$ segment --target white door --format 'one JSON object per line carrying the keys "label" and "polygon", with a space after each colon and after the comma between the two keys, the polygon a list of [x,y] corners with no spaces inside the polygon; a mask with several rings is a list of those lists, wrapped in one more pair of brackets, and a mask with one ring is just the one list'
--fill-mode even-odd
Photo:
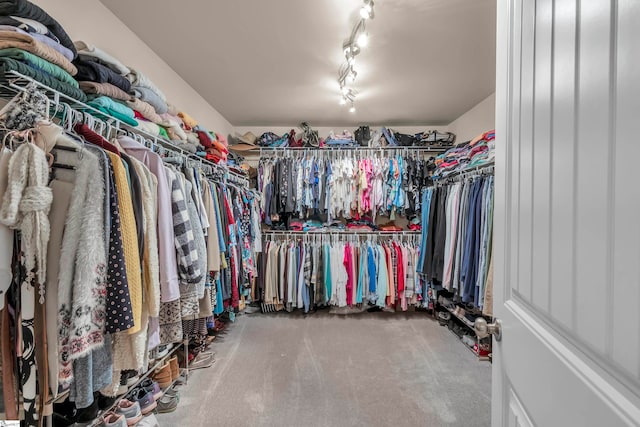
{"label": "white door", "polygon": [[493,404],[492,412],[493,426],[599,426],[640,425],[640,0],[498,0],[496,176],[494,314],[502,323],[502,340],[494,341]]}

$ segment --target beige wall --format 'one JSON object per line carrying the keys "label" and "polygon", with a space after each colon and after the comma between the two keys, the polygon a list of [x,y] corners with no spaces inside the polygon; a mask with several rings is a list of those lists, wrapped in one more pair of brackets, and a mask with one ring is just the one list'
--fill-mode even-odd
{"label": "beige wall", "polygon": [[448,130],[456,134],[456,142],[461,143],[472,139],[478,135],[495,128],[495,93],[482,101],[457,119],[448,126]]}
{"label": "beige wall", "polygon": [[[65,29],[72,40],[82,40],[106,51],[125,64],[143,72],[166,94],[169,101],[187,112],[209,130],[227,134],[233,129],[230,123],[210,105],[121,21],[98,0],[34,0],[37,4],[58,21]],[[152,13],[149,19],[154,19]],[[164,25],[160,21],[157,25]]]}

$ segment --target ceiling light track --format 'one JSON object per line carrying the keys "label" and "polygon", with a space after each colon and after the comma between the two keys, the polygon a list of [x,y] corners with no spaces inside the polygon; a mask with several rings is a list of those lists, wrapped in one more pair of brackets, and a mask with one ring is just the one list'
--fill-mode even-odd
{"label": "ceiling light track", "polygon": [[363,4],[360,10],[361,19],[355,25],[349,37],[343,44],[343,53],[345,57],[345,61],[341,66],[338,73],[338,81],[341,93],[340,105],[352,104],[349,111],[353,113],[356,111],[354,104],[357,93],[353,86],[358,75],[355,66],[356,56],[360,54],[361,50],[367,46],[369,41],[369,36],[366,30],[366,21],[374,18],[374,0],[363,0]]}

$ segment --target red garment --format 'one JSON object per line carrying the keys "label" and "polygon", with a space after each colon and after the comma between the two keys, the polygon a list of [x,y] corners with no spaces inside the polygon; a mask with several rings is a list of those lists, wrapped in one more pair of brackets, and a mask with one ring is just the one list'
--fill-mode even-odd
{"label": "red garment", "polygon": [[353,284],[354,280],[353,275],[353,263],[351,247],[347,244],[345,247],[343,262],[347,272],[346,297],[346,301],[348,306],[352,306],[353,302]]}
{"label": "red garment", "polygon": [[197,129],[196,133],[198,137],[200,143],[203,147],[208,148],[212,148],[212,144],[211,137],[205,132]]}
{"label": "red garment", "polygon": [[88,142],[105,149],[120,156],[119,148],[109,142],[100,135],[96,133],[88,126],[86,124],[76,123],[74,126],[74,130]]}
{"label": "red garment", "polygon": [[402,251],[398,244],[394,243],[393,245],[396,252],[397,268],[397,283],[398,281],[397,291],[398,299],[403,298],[404,294],[405,285],[404,262]]}
{"label": "red garment", "polygon": [[[236,273],[235,247],[231,252],[230,262],[231,274],[231,280],[232,284],[231,288],[232,292],[231,299],[231,303],[234,308],[239,308],[239,294],[238,283]],[[229,228],[231,233],[231,225]]]}
{"label": "red garment", "polygon": [[148,121],[141,113],[136,110],[134,110],[134,115],[135,119],[139,119],[143,120]]}

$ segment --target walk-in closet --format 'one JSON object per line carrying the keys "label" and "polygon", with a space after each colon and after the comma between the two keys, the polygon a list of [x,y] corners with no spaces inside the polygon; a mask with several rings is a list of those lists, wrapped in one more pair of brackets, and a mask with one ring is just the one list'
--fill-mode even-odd
{"label": "walk-in closet", "polygon": [[640,193],[634,179],[640,104],[639,57],[634,49],[640,36],[640,3],[634,0],[340,0],[326,1],[0,0],[0,427],[355,426],[640,426],[640,285],[638,277]]}

